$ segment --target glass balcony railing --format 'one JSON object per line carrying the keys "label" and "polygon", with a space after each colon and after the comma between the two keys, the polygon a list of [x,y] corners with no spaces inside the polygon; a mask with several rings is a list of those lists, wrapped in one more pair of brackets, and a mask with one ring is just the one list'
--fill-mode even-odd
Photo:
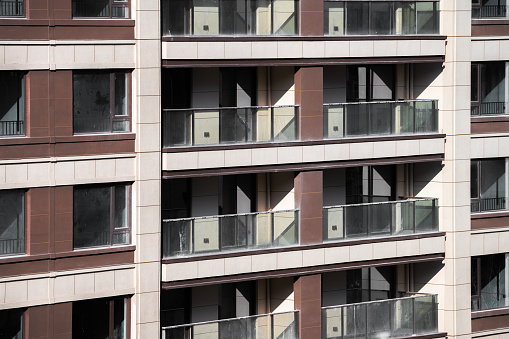
{"label": "glass balcony railing", "polygon": [[297,140],[299,136],[298,115],[298,106],[266,106],[262,107],[221,108],[203,109],[193,109],[163,110],[163,147],[188,146],[197,146],[244,143],[281,142]]}
{"label": "glass balcony railing", "polygon": [[322,308],[322,339],[337,338],[374,338],[407,337],[434,333],[438,333],[438,312],[437,295],[421,295],[417,296],[352,304]]}
{"label": "glass balcony railing", "polygon": [[24,0],[0,0],[0,17],[12,17],[16,16],[20,17],[24,16]]}
{"label": "glass balcony railing", "polygon": [[237,35],[298,35],[298,0],[179,0],[162,0],[162,36],[187,36],[191,35],[198,36]]}
{"label": "glass balcony railing", "polygon": [[240,339],[262,338],[273,339],[299,339],[298,321],[299,315],[298,311],[291,312],[266,314],[260,315],[215,321],[197,323],[185,325],[171,326],[162,328],[162,339],[192,339],[207,338]]}
{"label": "glass balcony railing", "polygon": [[486,18],[490,19],[495,18],[503,18],[507,17],[507,5],[503,4],[488,5],[472,4],[472,9],[471,14],[473,19],[482,19]]}
{"label": "glass balcony railing", "polygon": [[329,104],[324,104],[324,139],[334,139],[350,137],[357,137],[391,135],[438,133],[438,102],[433,100],[420,100],[414,101],[374,102]]}
{"label": "glass balcony railing", "polygon": [[486,115],[496,115],[505,114],[505,102],[483,102],[479,104],[472,104],[471,107],[471,115],[473,116]]}
{"label": "glass balcony railing", "polygon": [[324,35],[335,35],[339,36],[348,35],[412,35],[417,34],[428,35],[439,34],[439,1],[335,1],[326,0],[324,3]]}
{"label": "glass balcony railing", "polygon": [[286,210],[284,211],[277,211],[241,214],[167,220],[163,220],[163,257],[183,256],[221,252],[280,247],[295,245],[299,244],[299,210]]}
{"label": "glass balcony railing", "polygon": [[20,120],[18,121],[0,121],[0,136],[10,136],[21,135],[25,135],[24,128],[24,121]]}
{"label": "glass balcony railing", "polygon": [[434,232],[438,231],[438,199],[414,199],[402,201],[369,203],[347,205],[328,207],[323,207],[323,237],[324,241],[333,241],[349,239],[411,234],[417,233]]}

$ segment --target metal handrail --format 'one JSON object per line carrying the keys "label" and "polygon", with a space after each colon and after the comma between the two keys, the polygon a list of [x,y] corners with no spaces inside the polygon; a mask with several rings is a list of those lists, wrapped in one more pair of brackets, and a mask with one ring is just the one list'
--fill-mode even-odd
{"label": "metal handrail", "polygon": [[370,206],[374,205],[389,204],[406,202],[419,201],[423,201],[438,200],[438,198],[420,198],[416,199],[411,199],[403,200],[391,201],[379,202],[365,203],[349,204],[330,206],[324,206],[323,209],[328,209],[346,207],[364,206],[368,205]]}
{"label": "metal handrail", "polygon": [[358,102],[335,103],[324,103],[323,106],[347,105],[352,105],[371,104],[380,104],[395,103],[399,103],[420,102],[428,102],[439,101],[436,99],[413,99],[411,100],[396,100],[378,101]]}
{"label": "metal handrail", "polygon": [[208,216],[196,217],[192,217],[173,219],[163,219],[163,222],[169,222],[184,221],[193,220],[208,219],[212,219],[228,217],[233,217],[251,215],[268,214],[272,213],[287,212],[295,212],[300,210],[298,209],[290,209],[286,210],[268,211],[256,212],[246,213],[232,214],[220,215]]}
{"label": "metal handrail", "polygon": [[403,297],[399,298],[386,299],[380,300],[363,302],[346,304],[337,305],[324,307],[321,308],[322,310],[339,308],[340,307],[345,307],[361,305],[372,304],[386,302],[398,300],[413,299],[426,297],[433,296],[437,296],[437,294],[434,294],[420,293],[420,295],[416,296]]}
{"label": "metal handrail", "polygon": [[189,108],[181,109],[183,108],[177,109],[164,109],[161,111],[165,112],[182,111],[184,112],[187,111],[197,111],[224,110],[243,109],[247,109],[268,108],[276,108],[295,107],[299,107],[299,105],[277,105],[273,106],[250,106],[228,107],[222,107],[200,108]]}

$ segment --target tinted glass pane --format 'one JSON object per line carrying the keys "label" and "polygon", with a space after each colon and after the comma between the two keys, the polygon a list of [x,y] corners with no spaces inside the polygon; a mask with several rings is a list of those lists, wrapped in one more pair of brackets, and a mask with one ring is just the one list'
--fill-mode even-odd
{"label": "tinted glass pane", "polygon": [[88,339],[92,338],[103,339],[107,339],[109,335],[110,303],[108,299],[92,299],[94,300],[78,301],[73,302],[72,309],[72,339]]}
{"label": "tinted glass pane", "polygon": [[369,3],[353,2],[346,2],[347,14],[347,35],[356,35],[369,34]]}
{"label": "tinted glass pane", "polygon": [[0,255],[20,253],[24,253],[25,222],[24,217],[25,213],[24,208],[24,198],[25,192],[21,190],[7,190],[3,191],[0,191]]}
{"label": "tinted glass pane", "polygon": [[110,0],[75,0],[72,2],[73,6],[73,17],[110,17],[110,3],[109,5]]}
{"label": "tinted glass pane", "polygon": [[126,299],[122,298],[114,300],[114,339],[126,339]]}
{"label": "tinted glass pane", "polygon": [[326,1],[324,4],[324,35],[344,35],[344,25],[345,13],[344,2]]}
{"label": "tinted glass pane", "polygon": [[190,34],[190,12],[189,8],[190,0],[163,0],[161,5],[162,17],[162,35],[183,35]]}
{"label": "tinted glass pane", "polygon": [[273,20],[272,24],[273,28],[272,30],[272,34],[277,35],[295,35],[297,32],[297,18],[295,2],[292,0],[272,0],[273,11],[272,16]]}
{"label": "tinted glass pane", "polygon": [[23,309],[11,309],[9,310],[0,310],[0,339],[23,339]]}
{"label": "tinted glass pane", "polygon": [[435,24],[434,7],[433,2],[416,2],[417,10],[417,34],[432,34],[436,32],[434,28]]}
{"label": "tinted glass pane", "polygon": [[472,65],[471,68],[471,101],[478,101],[478,65]]}
{"label": "tinted glass pane", "polygon": [[73,73],[73,123],[74,133],[110,132],[110,73]]}
{"label": "tinted glass pane", "polygon": [[0,0],[0,16],[23,16],[24,14],[24,1],[22,0]]}
{"label": "tinted glass pane", "polygon": [[478,163],[477,161],[473,161],[472,160],[470,169],[471,171],[470,177],[471,179],[471,198],[477,198],[478,196]]}
{"label": "tinted glass pane", "polygon": [[407,2],[394,2],[394,34],[415,34],[415,4]]}
{"label": "tinted glass pane", "polygon": [[481,189],[480,193],[481,201],[481,210],[492,210],[505,209],[506,189],[505,159],[498,159],[494,160],[483,160],[480,167],[481,173]]}
{"label": "tinted glass pane", "polygon": [[73,231],[74,248],[82,247],[101,246],[110,244],[110,223],[111,187],[74,187]]}
{"label": "tinted glass pane", "polygon": [[388,2],[372,2],[371,5],[370,28],[370,34],[379,35],[386,35],[391,34],[391,13],[392,3]]}
{"label": "tinted glass pane", "polygon": [[126,73],[114,73],[115,81],[115,115],[123,116],[127,115],[127,92],[128,94],[127,86],[128,82]]}
{"label": "tinted glass pane", "polygon": [[482,102],[481,107],[481,114],[501,114],[505,113],[505,62],[493,62],[491,63],[486,63],[481,65],[481,94],[480,101]]}
{"label": "tinted glass pane", "polygon": [[506,285],[505,283],[506,269],[506,254],[497,254],[495,255],[490,255],[481,257],[481,309],[487,309],[505,306],[507,297],[505,289]]}
{"label": "tinted glass pane", "polygon": [[24,82],[23,73],[18,72],[0,71],[0,136],[15,135],[24,135]]}
{"label": "tinted glass pane", "polygon": [[128,188],[125,186],[115,186],[115,228],[123,228],[128,227]]}

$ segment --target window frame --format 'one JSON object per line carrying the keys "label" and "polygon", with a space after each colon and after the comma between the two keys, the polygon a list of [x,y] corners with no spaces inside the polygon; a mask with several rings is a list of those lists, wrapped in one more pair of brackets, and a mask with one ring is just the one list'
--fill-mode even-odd
{"label": "window frame", "polygon": [[[471,62],[471,80],[470,84],[473,89],[472,76],[474,73],[474,67],[477,78],[476,90],[477,100],[472,100],[471,96],[471,117],[480,117],[493,116],[506,115],[509,113],[505,103],[507,101],[507,97],[503,99],[505,99],[503,105],[504,106],[503,113],[487,113],[483,114],[482,105],[484,103],[490,103],[489,101],[487,102],[482,99],[483,88],[488,85],[484,84],[483,86],[483,69],[492,65],[496,63],[503,63],[503,61],[485,61],[481,62]],[[506,80],[505,67],[504,63],[504,83]],[[478,114],[474,114],[475,110]]]}
{"label": "window frame", "polygon": [[[72,115],[72,123],[73,135],[102,134],[109,134],[132,133],[132,70],[121,69],[117,70],[113,69],[107,70],[97,70],[73,70],[72,75],[73,90],[72,101],[73,110]],[[110,122],[110,131],[90,132],[75,132],[75,108],[74,104],[75,100],[74,85],[74,74],[100,74],[109,73],[109,97],[110,101],[109,104],[110,110],[109,114]],[[115,89],[115,74],[119,73],[122,73],[126,75],[126,115],[116,115],[115,108],[116,104]],[[127,131],[114,131],[113,126],[113,122],[125,121],[128,122],[128,126]]]}
{"label": "window frame", "polygon": [[[506,158],[483,158],[481,159],[471,159],[471,165],[475,162],[477,169],[477,179],[476,177],[477,185],[477,195],[475,198],[471,196],[471,213],[485,213],[502,211],[506,211],[508,208],[508,202],[505,196],[500,198],[498,196],[494,199],[499,199],[504,198],[504,208],[483,210],[481,208],[482,198],[481,194],[482,188],[482,180],[481,182],[482,174],[482,168],[481,163],[490,160],[488,161],[500,160],[504,161],[504,167],[506,162]],[[504,174],[506,182],[506,187],[507,185],[508,175],[507,171],[504,171]],[[472,189],[472,173],[470,173],[471,187]],[[477,204],[477,207],[474,211],[474,204]],[[506,192],[507,197],[508,192]]]}
{"label": "window frame", "polygon": [[[27,218],[28,214],[27,207],[27,199],[28,191],[25,189],[13,189],[9,190],[1,190],[0,192],[10,191],[11,192],[23,192],[22,196],[23,198],[22,205],[23,203],[23,224],[24,222],[23,229],[24,229],[23,236],[23,250],[20,252],[1,254],[0,252],[0,258],[5,257],[11,256],[26,255],[27,253]],[[22,240],[20,239],[15,239],[18,240]]]}
{"label": "window frame", "polygon": [[19,125],[21,121],[21,128],[21,132],[17,134],[0,134],[0,139],[5,138],[13,138],[26,137],[28,133],[28,123],[27,125],[28,119],[28,112],[27,107],[28,109],[27,86],[29,82],[28,79],[28,73],[24,71],[12,70],[4,70],[0,72],[1,73],[7,72],[14,73],[18,73],[21,83],[22,99],[23,107],[23,111],[21,112],[22,118],[21,120],[19,119],[15,121]]}
{"label": "window frame", "polygon": [[[506,261],[507,255],[506,253],[496,253],[492,254],[477,256],[471,256],[471,287],[473,285],[474,279],[476,284],[475,295],[472,287],[471,288],[471,307],[472,311],[479,311],[492,310],[505,307],[504,305],[500,306],[485,308],[481,308],[482,304],[482,265],[481,263],[483,258],[493,257],[499,255],[504,255],[504,268],[506,271],[509,267],[505,265]],[[500,296],[503,296],[507,294],[506,290],[504,294],[499,290],[499,286],[500,282],[497,274],[497,301]],[[477,308],[474,309],[474,302],[477,303]],[[475,265],[475,277],[474,272],[473,265]],[[491,270],[490,269],[485,267],[485,269]]]}
{"label": "window frame", "polygon": [[[86,19],[109,20],[130,20],[132,15],[131,6],[131,0],[108,0],[109,4],[109,17],[91,16],[73,16],[74,10],[74,4],[80,0],[73,0],[71,6],[71,11],[72,19]],[[126,8],[128,9],[128,13],[127,17],[113,17],[112,15],[114,7]]]}
{"label": "window frame", "polygon": [[[15,0],[12,2],[18,3],[22,2],[22,13],[19,15],[1,15],[0,13],[0,18],[4,19],[7,18],[22,18],[26,17],[26,4],[27,0]],[[0,3],[2,2],[1,0]]]}
{"label": "window frame", "polygon": [[[73,250],[80,250],[105,247],[107,248],[114,247],[118,247],[130,245],[132,242],[132,183],[126,183],[118,182],[120,183],[102,184],[90,184],[73,186]],[[75,192],[76,188],[81,188],[85,189],[94,188],[102,188],[107,187],[110,189],[109,234],[109,243],[104,245],[88,246],[83,246],[75,247],[75,232],[74,230],[75,226],[74,222],[75,208]],[[126,197],[127,201],[126,212],[126,225],[128,226],[117,229],[115,227],[115,190],[117,186],[124,186],[126,190]],[[113,236],[116,234],[126,234],[126,242],[119,244],[113,244]]]}

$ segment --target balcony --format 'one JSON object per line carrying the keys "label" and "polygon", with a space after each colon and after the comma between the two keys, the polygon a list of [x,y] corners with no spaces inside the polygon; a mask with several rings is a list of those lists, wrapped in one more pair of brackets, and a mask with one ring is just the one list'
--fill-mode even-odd
{"label": "balcony", "polygon": [[246,0],[242,1],[230,0],[213,0],[209,1],[197,0],[162,0],[162,36],[186,36],[251,35],[298,35],[298,0]]}
{"label": "balcony", "polygon": [[324,1],[324,35],[342,36],[353,35],[426,35],[439,34],[439,1],[425,1],[421,2],[411,1],[406,2],[384,1]]}
{"label": "balcony", "polygon": [[368,338],[407,337],[436,333],[438,332],[438,312],[437,295],[422,295],[418,296],[367,302],[328,307],[322,307],[322,339],[329,338]]}
{"label": "balcony", "polygon": [[168,339],[215,338],[234,339],[262,338],[277,339],[299,339],[298,321],[299,315],[298,311],[267,314],[215,321],[203,322],[185,325],[171,326],[162,328],[162,339]]}
{"label": "balcony", "polygon": [[472,5],[472,10],[471,14],[473,19],[486,19],[503,18],[507,18],[507,5],[503,4],[491,5],[473,4]]}
{"label": "balcony", "polygon": [[428,101],[413,101],[373,102],[331,104],[324,104],[324,139],[335,139],[353,137],[400,135],[438,133],[438,101]]}
{"label": "balcony", "polygon": [[323,237],[325,241],[332,241],[345,240],[353,238],[365,238],[434,232],[438,232],[438,199],[412,199],[403,201],[356,204],[328,207],[323,207]]}
{"label": "balcony", "polygon": [[192,218],[187,218],[163,220],[163,257],[168,258],[179,256],[189,256],[222,252],[251,250],[290,246],[299,244],[299,210],[277,211],[241,214]]}
{"label": "balcony", "polygon": [[299,137],[298,114],[298,106],[261,106],[259,107],[219,108],[203,109],[191,109],[163,110],[163,147],[190,146],[204,146],[226,144],[269,143],[276,142],[295,141]]}
{"label": "balcony", "polygon": [[129,6],[125,1],[124,3],[108,0],[102,0],[90,2],[85,0],[78,0],[72,2],[72,12],[73,18],[129,18]]}
{"label": "balcony", "polygon": [[4,0],[0,1],[0,17],[23,17],[24,15],[24,0]]}

